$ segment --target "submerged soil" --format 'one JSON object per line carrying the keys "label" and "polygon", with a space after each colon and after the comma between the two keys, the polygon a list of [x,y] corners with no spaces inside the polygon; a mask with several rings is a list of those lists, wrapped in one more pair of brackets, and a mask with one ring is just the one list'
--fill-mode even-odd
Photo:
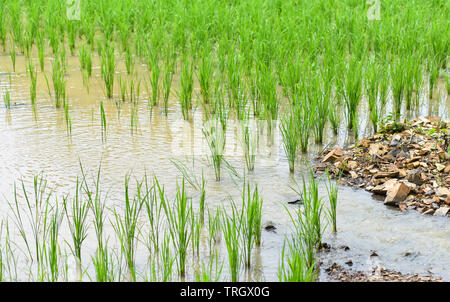
{"label": "submerged soil", "polygon": [[421,213],[437,216],[450,216],[450,121],[443,120],[439,117],[426,117],[422,118],[416,118],[409,122],[405,121],[387,123],[383,129],[377,134],[362,140],[344,150],[338,146],[325,150],[319,158],[322,162],[315,166],[315,172],[320,174],[328,170],[331,176],[339,179],[341,183],[365,189],[373,194],[375,198],[384,200],[385,205],[397,207],[402,211],[413,209]]}

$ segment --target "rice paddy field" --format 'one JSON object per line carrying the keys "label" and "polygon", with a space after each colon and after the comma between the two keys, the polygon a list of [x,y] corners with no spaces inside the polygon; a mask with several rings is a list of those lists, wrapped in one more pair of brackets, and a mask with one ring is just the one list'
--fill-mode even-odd
{"label": "rice paddy field", "polygon": [[[366,192],[345,187],[326,177],[314,177],[311,169],[317,154],[327,146],[347,146],[378,131],[385,122],[428,116],[450,117],[449,84],[450,2],[443,0],[416,1],[298,0],[0,0],[0,281],[331,281],[323,268],[332,262],[345,263],[351,258],[354,269],[365,271],[377,264],[407,274],[428,274],[450,282],[450,226],[446,217],[423,216],[413,211],[401,212],[383,205]],[[341,247],[325,255],[319,249],[324,242]]]}

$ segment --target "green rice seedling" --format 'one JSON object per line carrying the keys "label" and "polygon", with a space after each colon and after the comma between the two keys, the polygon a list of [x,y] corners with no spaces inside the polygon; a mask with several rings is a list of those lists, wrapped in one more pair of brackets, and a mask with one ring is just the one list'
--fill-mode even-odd
{"label": "green rice seedling", "polygon": [[349,129],[353,129],[357,134],[357,129],[352,128],[356,125],[355,121],[357,120],[357,111],[359,103],[361,98],[362,92],[362,65],[356,57],[352,57],[347,67],[345,76],[344,81],[344,99],[345,105],[347,109],[347,124]]}
{"label": "green rice seedling", "polygon": [[101,73],[105,84],[106,90],[106,95],[110,100],[113,96],[114,77],[116,65],[115,61],[114,46],[105,41],[103,44],[101,51]]}
{"label": "green rice seedling", "polygon": [[210,46],[206,46],[202,48],[200,55],[200,63],[198,66],[198,70],[196,74],[200,87],[200,91],[202,96],[203,103],[208,104],[211,96],[212,90],[212,83],[214,76],[214,65],[212,57],[212,50]]}
{"label": "green rice seedling", "polygon": [[141,81],[139,80],[136,85],[135,79],[132,76],[130,79],[129,89],[129,93],[130,101],[136,104],[136,106],[139,100],[140,87]]}
{"label": "green rice seedling", "polygon": [[56,207],[53,213],[50,217],[48,235],[47,249],[46,254],[47,258],[47,262],[50,269],[49,281],[54,282],[58,281],[60,270],[59,272],[60,261],[59,257],[60,251],[59,243],[58,242],[60,226],[62,222],[63,217],[62,213],[58,209],[58,203],[56,199]]}
{"label": "green rice seedling", "polygon": [[13,67],[13,71],[16,72],[16,52],[15,43],[13,39],[12,45],[10,47],[10,56],[12,63]]}
{"label": "green rice seedling", "polygon": [[125,62],[127,73],[128,75],[132,74],[134,65],[134,57],[130,47],[126,47],[125,50]]}
{"label": "green rice seedling", "polygon": [[415,55],[409,55],[405,60],[405,86],[404,90],[406,105],[406,109],[409,110],[411,109],[412,101],[412,96],[414,88],[414,70],[418,60],[417,59]]}
{"label": "green rice seedling", "polygon": [[330,206],[328,213],[330,219],[332,223],[332,230],[335,234],[337,231],[337,209],[338,191],[339,189],[338,182],[342,174],[343,170],[342,169],[339,175],[338,174],[337,180],[334,184],[331,180],[331,178],[328,170],[327,168],[326,173],[328,181],[327,188],[328,195]]}
{"label": "green rice seedling", "polygon": [[220,279],[222,273],[223,267],[223,262],[219,263],[219,257],[215,254],[209,256],[207,267],[203,261],[202,260],[201,265],[201,272],[196,271],[196,273],[195,278],[196,282],[218,282]]}
{"label": "green rice seedling", "polygon": [[240,240],[241,228],[241,224],[239,214],[233,202],[232,204],[232,211],[231,215],[226,214],[225,210],[222,211],[223,216],[222,219],[222,230],[224,237],[228,254],[229,272],[230,270],[231,280],[232,282],[236,282],[239,280],[239,276],[241,264]]}
{"label": "green rice seedling", "polygon": [[429,75],[429,98],[431,99],[433,96],[434,89],[436,85],[438,77],[439,77],[440,65],[440,61],[439,63],[435,56],[434,58],[429,58],[427,62],[427,67]]}
{"label": "green rice seedling", "polygon": [[[176,61],[176,59],[173,51],[167,50],[168,52],[163,62],[163,67],[162,90],[164,106],[164,112],[167,117],[168,114],[168,104],[171,88],[174,72]],[[168,47],[168,49],[172,49],[170,48]]]}
{"label": "green rice seedling", "polygon": [[[49,229],[49,220],[52,213],[50,201],[53,192],[48,192],[46,180],[42,176],[38,175],[33,177],[33,196],[29,196],[26,189],[23,181],[21,181],[22,193],[25,200],[25,208],[23,213],[19,204],[18,193],[14,184],[14,204],[8,203],[14,218],[14,222],[21,237],[25,244],[27,254],[32,263],[36,263],[35,278],[40,281],[44,281],[47,275],[46,262],[46,241]],[[27,235],[27,229],[31,229],[31,239]],[[27,221],[24,221],[23,215],[26,216]]]}
{"label": "green rice seedling", "polygon": [[163,203],[165,213],[169,223],[171,237],[174,243],[175,249],[177,250],[178,262],[178,271],[180,276],[184,278],[186,271],[186,257],[190,239],[192,235],[191,230],[189,230],[189,225],[190,215],[192,215],[191,208],[188,204],[188,198],[185,189],[185,181],[183,177],[181,188],[177,184],[177,191],[175,207],[174,210],[165,203]]}
{"label": "green rice seedling", "polygon": [[400,117],[403,98],[405,87],[405,66],[403,61],[398,58],[391,64],[391,70],[390,68],[391,76],[391,81],[393,97],[394,111],[394,117],[397,121]]}
{"label": "green rice seedling", "polygon": [[[146,192],[148,192],[143,200],[144,200],[145,209],[149,223],[148,242],[147,246],[150,253],[153,246],[153,252],[158,253],[160,248],[160,233],[162,232],[161,219],[162,204],[164,201],[158,204],[158,195],[155,189],[161,190],[156,175],[150,188],[148,184],[147,175],[145,175],[144,178],[145,187]],[[165,198],[164,193],[160,191],[161,198]]]}
{"label": "green rice seedling", "polygon": [[327,95],[326,87],[326,83],[322,82],[327,80],[319,78],[319,75],[315,75],[311,81],[310,96],[310,100],[315,103],[315,118],[313,123],[313,127],[315,139],[315,142],[321,144],[323,141],[323,135],[325,126],[328,116],[329,105]]}
{"label": "green rice seedling", "polygon": [[180,91],[178,95],[179,97],[179,101],[181,105],[183,118],[186,120],[189,120],[189,110],[192,109],[192,103],[193,81],[193,71],[194,67],[193,63],[189,57],[185,54],[183,55],[182,68],[180,77]]}
{"label": "green rice seedling", "polygon": [[206,181],[204,177],[203,168],[202,171],[202,177],[200,191],[199,211],[201,225],[202,224],[203,226],[204,220],[205,207],[206,195],[205,187],[206,185]]}
{"label": "green rice seedling", "polygon": [[104,142],[106,141],[107,133],[107,123],[106,116],[103,104],[103,102],[101,99],[100,103],[100,107],[101,121],[102,141]]}
{"label": "green rice seedling", "polygon": [[111,281],[111,273],[112,259],[108,252],[107,239],[106,242],[104,236],[105,208],[105,201],[102,201],[100,189],[100,177],[101,167],[99,167],[96,180],[94,184],[95,186],[94,191],[89,187],[86,180],[86,176],[81,165],[80,165],[82,174],[84,195],[87,197],[87,203],[94,217],[93,223],[98,245],[96,252],[92,259],[96,274],[96,280],[99,282]]}
{"label": "green rice seedling", "polygon": [[223,129],[223,125],[219,119],[213,119],[208,121],[204,128],[202,130],[210,150],[215,172],[216,181],[220,181],[221,177],[221,164],[224,159],[225,137],[225,130]]}
{"label": "green rice seedling", "polygon": [[119,83],[121,95],[121,98],[122,102],[125,102],[126,98],[127,90],[127,85],[126,81],[122,79],[122,75],[120,75],[119,78]]}
{"label": "green rice seedling", "polygon": [[28,64],[28,74],[29,72],[31,82],[30,87],[30,97],[32,105],[35,105],[36,103],[36,86],[37,76],[36,71],[33,65],[31,59]]}
{"label": "green rice seedling", "polygon": [[200,241],[202,222],[200,212],[199,213],[198,217],[196,216],[191,202],[191,206],[190,211],[191,212],[190,219],[190,229],[191,233],[192,249],[192,253],[198,257],[199,257],[200,253]]}
{"label": "green rice seedling", "polygon": [[144,200],[148,192],[143,197],[142,187],[142,183],[137,183],[137,192],[134,198],[131,201],[129,194],[129,177],[128,174],[125,178],[125,212],[122,218],[114,208],[115,223],[113,226],[118,237],[121,243],[121,250],[125,257],[131,280],[136,281],[135,261],[136,241],[136,237],[140,212],[142,208]]}
{"label": "green rice seedling", "polygon": [[340,105],[333,99],[331,99],[329,103],[328,103],[330,107],[328,111],[329,112],[328,119],[330,122],[331,127],[334,134],[335,135],[339,134],[338,133],[339,126],[340,122]]}
{"label": "green rice seedling", "polygon": [[86,70],[88,76],[90,77],[92,73],[92,56],[91,49],[87,44],[83,44],[80,48],[79,51],[79,55],[80,65],[82,70]]}
{"label": "green rice seedling", "polygon": [[422,64],[417,63],[413,65],[413,88],[415,95],[414,94],[413,104],[416,106],[420,105],[419,104],[419,96],[420,96],[423,85],[423,68]]}
{"label": "green rice seedling", "polygon": [[131,134],[132,134],[136,133],[139,125],[138,108],[139,110],[138,105],[136,102],[132,102],[131,104],[130,117],[130,128]]}
{"label": "green rice seedling", "polygon": [[167,282],[171,280],[172,279],[173,271],[173,267],[176,260],[176,257],[172,255],[171,246],[171,236],[165,232],[164,233],[162,237],[162,238],[159,256],[160,258],[159,262],[161,263],[160,267],[161,273],[161,277],[160,281],[163,282]]}
{"label": "green rice seedling", "polygon": [[294,166],[300,137],[298,133],[299,129],[294,119],[294,115],[292,113],[284,116],[281,121],[281,128],[280,128],[282,136],[285,153],[289,163],[289,169],[292,174],[294,171]]}
{"label": "green rice seedling", "polygon": [[[304,92],[300,92],[295,98],[295,105],[293,109],[296,122],[298,128],[297,132],[299,135],[299,141],[302,152],[306,152],[308,148],[309,140],[313,123],[314,115],[313,116],[314,109],[312,104],[308,101],[307,96]],[[291,130],[293,136],[294,130]]]}
{"label": "green rice seedling", "polygon": [[214,213],[214,215],[208,208],[208,225],[209,253],[213,254],[216,243],[220,242],[221,219],[221,212],[219,207]]}
{"label": "green rice seedling", "polygon": [[257,81],[259,99],[261,99],[263,106],[263,112],[264,118],[267,122],[269,134],[272,133],[272,121],[277,120],[278,114],[278,102],[276,82],[274,74],[272,70],[266,66],[261,64],[259,72],[260,76],[258,82]]}
{"label": "green rice seedling", "polygon": [[52,77],[54,91],[55,99],[55,106],[56,108],[60,108],[61,104],[65,102],[66,92],[65,69],[65,67],[61,64],[65,64],[62,62],[64,62],[62,58],[56,58],[53,62]]}
{"label": "green rice seedling", "polygon": [[87,237],[88,231],[87,217],[89,209],[89,205],[83,198],[81,189],[83,184],[84,180],[80,183],[78,178],[77,178],[75,190],[75,195],[72,199],[70,211],[69,215],[69,208],[68,204],[69,198],[67,195],[63,200],[64,212],[66,216],[68,222],[69,228],[71,234],[73,246],[71,249],[72,253],[75,258],[77,273],[77,280],[81,282],[82,276],[82,256],[81,258],[82,245]]}
{"label": "green rice seedling", "polygon": [[2,0],[0,11],[0,44],[2,45],[3,51],[6,51],[6,37],[7,31],[6,20],[7,12],[5,3]]}
{"label": "green rice seedling", "polygon": [[157,105],[157,100],[159,96],[159,83],[161,71],[160,60],[159,55],[157,51],[153,49],[149,50],[148,51],[148,66],[150,70],[150,82],[152,90],[151,101],[153,105]]}
{"label": "green rice seedling", "polygon": [[6,108],[9,109],[11,108],[11,99],[10,95],[9,90],[6,90],[6,91],[3,97],[3,100]]}
{"label": "green rice seedling", "polygon": [[[6,274],[7,272],[9,281],[18,281],[17,274],[18,276],[17,267],[18,257],[16,251],[13,247],[14,242],[11,241],[11,236],[9,226],[9,222],[6,218],[5,231],[5,235],[1,241],[4,242],[4,255],[2,259],[3,267],[3,280],[6,281]],[[1,247],[0,250],[3,250]],[[3,226],[3,220],[2,223]]]}
{"label": "green rice seedling", "polygon": [[280,261],[278,269],[278,277],[280,282],[313,282],[317,280],[318,274],[314,269],[315,263],[309,265],[307,257],[305,254],[300,241],[296,236],[292,236],[288,239],[285,239],[281,253]]}
{"label": "green rice seedling", "polygon": [[370,61],[366,71],[366,75],[364,83],[369,106],[369,116],[372,123],[373,128],[375,134],[378,129],[378,124],[381,117],[381,109],[378,103],[380,84],[381,75],[376,65],[375,61]]}
{"label": "green rice seedling", "polygon": [[67,24],[68,38],[68,42],[70,51],[72,56],[74,55],[75,49],[76,39],[78,28],[75,23],[75,21],[69,21]]}
{"label": "green rice seedling", "polygon": [[251,260],[251,252],[255,244],[259,246],[261,242],[261,220],[262,200],[259,195],[257,186],[254,190],[252,195],[249,183],[244,180],[242,196],[242,206],[240,222],[241,234],[242,234],[244,255],[243,259],[246,266],[250,268]]}
{"label": "green rice seedling", "polygon": [[72,121],[70,115],[69,106],[69,102],[66,100],[64,103],[64,113],[66,125],[66,131],[68,136],[72,135],[71,134],[72,128]]}
{"label": "green rice seedling", "polygon": [[45,37],[43,31],[39,31],[37,37],[36,43],[38,50],[38,55],[41,72],[44,72],[45,56]]}
{"label": "green rice seedling", "polygon": [[245,161],[248,171],[253,171],[255,166],[256,152],[257,144],[258,146],[259,137],[256,129],[254,129],[255,123],[251,123],[250,119],[246,119],[241,122],[241,141],[240,139],[241,144],[244,154]]}

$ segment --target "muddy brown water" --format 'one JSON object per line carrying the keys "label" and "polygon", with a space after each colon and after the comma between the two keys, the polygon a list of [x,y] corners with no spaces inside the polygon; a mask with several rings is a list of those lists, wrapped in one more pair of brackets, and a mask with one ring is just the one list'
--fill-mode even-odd
{"label": "muddy brown water", "polygon": [[[201,108],[195,109],[192,123],[182,121],[181,110],[173,93],[171,97],[168,118],[163,115],[161,107],[148,108],[146,91],[141,84],[141,99],[139,103],[137,131],[133,133],[130,126],[131,112],[129,103],[122,104],[119,115],[115,102],[105,99],[97,56],[94,55],[93,75],[89,82],[90,93],[85,90],[77,57],[68,56],[67,88],[72,124],[72,135],[68,138],[63,110],[55,109],[42,73],[38,72],[38,97],[36,110],[31,109],[29,97],[29,77],[25,74],[25,56],[17,56],[16,73],[12,73],[10,84],[8,73],[13,70],[9,56],[4,53],[0,56],[0,101],[7,90],[11,93],[12,107],[9,111],[0,103],[0,211],[2,219],[11,218],[7,201],[13,201],[13,185],[22,179],[30,190],[33,176],[42,172],[57,195],[73,191],[75,180],[80,174],[80,160],[88,174],[94,175],[100,163],[102,167],[102,188],[108,192],[108,208],[123,208],[123,186],[125,174],[130,173],[139,180],[145,173],[157,176],[171,199],[175,196],[176,182],[181,180],[181,172],[172,164],[171,159],[182,161],[198,176],[204,171],[207,180],[206,203],[211,209],[220,206],[229,207],[230,199],[240,203],[241,181],[226,169],[222,170],[222,180],[216,183],[212,166],[205,158],[207,152],[200,127],[203,114]],[[365,191],[340,187],[338,208],[338,233],[334,235],[327,228],[323,240],[336,248],[330,253],[320,254],[325,266],[335,261],[345,266],[345,262],[352,260],[354,269],[368,270],[376,264],[405,273],[431,274],[450,282],[450,227],[448,218],[423,216],[413,211],[403,212],[385,206]],[[261,248],[255,248],[253,256],[254,266],[249,272],[242,272],[241,280],[276,281],[279,260],[284,238],[290,231],[290,219],[282,205],[297,198],[291,188],[293,181],[283,149],[279,132],[275,131],[271,140],[262,133],[254,172],[247,175],[253,183],[257,183],[263,197],[263,224],[270,223],[276,227],[275,232],[263,231]],[[419,106],[410,116],[439,115],[449,117],[450,105],[445,87],[441,82],[438,97],[430,101],[426,96],[421,97]],[[246,168],[238,140],[232,138],[236,130],[228,129],[225,157],[241,176]],[[345,120],[343,115],[338,137],[333,136],[330,129],[326,129],[325,144],[349,144],[354,140],[345,129]],[[363,100],[360,110],[360,137],[370,134],[371,128],[365,113],[367,109]],[[99,101],[104,100],[107,122],[107,140],[102,142]],[[83,255],[91,255],[95,252],[96,241],[92,228],[83,247]],[[138,270],[144,270],[148,255],[140,244],[136,259]],[[324,147],[311,144],[309,153],[300,157],[312,163],[315,154]],[[293,177],[298,183],[307,170],[305,164],[297,163]],[[226,252],[221,244],[221,259],[225,260],[223,278],[227,279]],[[198,192],[188,187],[188,193],[197,204]],[[70,240],[67,226],[63,225],[61,238]],[[46,59],[46,72],[50,80],[51,60]],[[147,74],[145,66],[136,64],[139,74]],[[325,185],[321,183],[320,192],[327,202]],[[192,267],[195,263],[189,262],[188,267],[188,278],[192,278]],[[114,230],[109,224],[105,230],[114,238]],[[208,251],[204,232],[202,253]],[[329,280],[325,272],[321,269],[320,280]],[[69,271],[74,272],[74,262],[69,258]],[[118,82],[116,78],[114,95],[119,96]],[[126,70],[121,61],[117,72]],[[173,87],[177,87],[179,79],[175,76]],[[295,210],[296,205],[288,205],[288,209]],[[36,55],[33,60],[39,70]],[[375,251],[378,256],[369,257]],[[87,266],[89,258],[82,263]],[[14,242],[21,242],[17,236]],[[347,250],[338,247],[349,246]]]}

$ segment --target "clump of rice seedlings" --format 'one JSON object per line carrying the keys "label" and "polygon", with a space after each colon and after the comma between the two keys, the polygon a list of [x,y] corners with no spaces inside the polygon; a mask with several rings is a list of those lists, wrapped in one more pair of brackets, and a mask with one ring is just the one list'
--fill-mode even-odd
{"label": "clump of rice seedlings", "polygon": [[398,58],[391,64],[391,70],[390,68],[391,76],[391,81],[393,97],[394,113],[394,117],[397,121],[400,117],[401,110],[405,88],[405,66],[403,61]]}
{"label": "clump of rice seedlings", "polygon": [[82,245],[87,236],[88,226],[87,221],[87,217],[89,209],[88,203],[83,199],[82,194],[82,185],[77,178],[75,190],[75,195],[72,199],[70,211],[69,215],[69,205],[68,207],[69,198],[68,196],[64,197],[63,201],[64,211],[68,222],[69,228],[71,234],[73,246],[71,249],[72,253],[75,258],[77,274],[77,280],[81,281],[82,277],[82,259],[81,255]]}
{"label": "clump of rice seedlings", "polygon": [[192,246],[192,253],[198,257],[199,257],[200,253],[200,237],[201,233],[202,221],[200,211],[198,217],[195,214],[192,203],[191,204],[190,213],[191,211],[190,220],[190,227]]}
{"label": "clump of rice seedlings", "polygon": [[222,122],[218,119],[212,119],[207,122],[205,126],[202,130],[210,150],[216,177],[216,181],[220,181],[221,177],[221,164],[224,159],[225,139],[226,141],[225,134],[225,130]]}
{"label": "clump of rice seedlings", "polygon": [[339,126],[340,122],[340,104],[333,99],[330,99],[328,113],[329,113],[328,118],[329,121],[334,135],[337,135],[338,133]]}
{"label": "clump of rice seedlings", "polygon": [[106,116],[103,104],[103,102],[101,99],[100,104],[100,109],[101,121],[101,125],[102,141],[104,142],[106,141],[107,127],[107,123]]}
{"label": "clump of rice seedlings", "polygon": [[327,188],[328,195],[330,206],[328,213],[330,219],[332,223],[332,230],[335,234],[337,231],[337,209],[338,191],[339,189],[338,182],[342,174],[343,170],[343,168],[337,177],[337,181],[333,183],[330,176],[328,169],[327,168],[326,173],[328,181]]}
{"label": "clump of rice seedlings", "polygon": [[423,85],[423,71],[422,64],[420,64],[416,62],[416,64],[413,64],[413,80],[414,84],[413,85],[413,89],[415,94],[414,97],[413,102],[415,106],[418,106],[419,102],[419,96],[420,96]]}
{"label": "clump of rice seedlings", "polygon": [[246,165],[248,171],[253,171],[255,166],[256,152],[257,144],[258,146],[259,137],[256,129],[254,129],[255,123],[251,123],[249,119],[244,119],[241,124],[241,145],[244,152],[244,156]]}
{"label": "clump of rice seedlings", "polygon": [[308,263],[307,257],[302,246],[301,239],[293,235],[289,238],[285,239],[282,250],[279,264],[278,269],[278,277],[280,282],[313,282],[317,280],[318,274],[314,268],[315,262],[312,265]]}
{"label": "clump of rice seedlings", "polygon": [[79,55],[80,65],[82,70],[86,70],[88,77],[90,77],[92,73],[92,56],[91,49],[87,44],[83,44],[80,48],[79,51]]}
{"label": "clump of rice seedlings", "polygon": [[161,279],[160,277],[160,282],[166,282],[172,279],[173,272],[173,268],[176,258],[172,253],[171,248],[171,235],[165,232],[162,237],[160,250],[159,257],[159,262],[161,265],[159,266]]}
{"label": "clump of rice seedlings", "polygon": [[[147,177],[147,175],[144,176],[145,189],[147,193],[143,199],[144,201],[145,209],[150,226],[148,234],[147,246],[150,253],[152,245],[154,253],[158,253],[160,249],[161,218],[161,210],[163,209],[162,204],[165,203],[165,199],[164,192],[161,188],[156,177],[154,178],[153,185],[149,188]],[[158,196],[157,192],[162,200],[161,203],[158,203]],[[158,192],[155,190],[158,189]]]}
{"label": "clump of rice seedlings", "polygon": [[325,124],[327,120],[328,116],[329,105],[327,95],[325,83],[321,82],[326,80],[322,80],[316,73],[313,77],[310,89],[310,99],[315,105],[315,118],[313,124],[314,135],[316,143],[323,143],[323,135]]}
{"label": "clump of rice seedlings", "polygon": [[59,57],[61,58],[57,58],[53,61],[52,78],[55,97],[55,106],[56,108],[60,108],[61,104],[65,102],[66,92],[65,69],[65,67],[61,64],[64,64],[63,58]]}
{"label": "clump of rice seedlings", "polygon": [[231,282],[236,282],[239,280],[239,276],[241,264],[240,240],[241,228],[240,218],[236,208],[234,204],[232,204],[232,208],[231,215],[228,215],[224,209],[222,212],[223,216],[222,221],[222,230],[228,254],[228,258],[229,270],[231,277]]}
{"label": "clump of rice seedlings", "polygon": [[3,100],[6,108],[9,109],[11,108],[11,99],[9,90],[6,90],[6,91],[3,97]]}
{"label": "clump of rice seedlings", "polygon": [[[299,92],[295,97],[295,104],[293,110],[298,129],[297,132],[299,135],[299,141],[302,152],[306,152],[308,148],[309,140],[311,131],[313,124],[314,115],[312,114],[314,111],[313,104],[308,101],[307,94],[304,92]],[[293,132],[293,130],[290,131]]]}
{"label": "clump of rice seedlings", "polygon": [[218,282],[220,279],[222,273],[223,267],[223,262],[219,263],[219,257],[215,254],[209,256],[207,266],[202,260],[201,265],[201,272],[197,271],[196,270],[195,278],[196,282]]}
{"label": "clump of rice seedlings", "polygon": [[68,42],[71,55],[74,55],[75,49],[75,45],[78,28],[75,23],[75,21],[69,21],[67,25],[68,25],[68,29],[67,27],[68,33]]}
{"label": "clump of rice seedlings", "polygon": [[414,77],[415,67],[417,64],[417,60],[416,56],[412,55],[409,55],[405,60],[405,83],[404,90],[406,105],[406,109],[409,110],[411,109],[412,100],[412,96],[414,88]]}
{"label": "clump of rice seedlings", "polygon": [[433,58],[429,58],[427,62],[427,67],[429,75],[429,98],[431,99],[433,96],[434,89],[436,85],[439,74],[440,68],[440,64],[436,58],[435,57]]}
{"label": "clump of rice seedlings", "polygon": [[381,109],[378,103],[381,75],[374,60],[370,61],[366,71],[366,75],[364,83],[369,106],[369,115],[373,128],[375,134],[378,129],[378,124],[381,117]]}
{"label": "clump of rice seedlings", "polygon": [[93,223],[98,245],[95,255],[92,259],[96,274],[96,280],[99,282],[104,282],[112,280],[111,271],[111,265],[112,259],[108,252],[107,242],[104,237],[105,209],[105,201],[102,201],[100,189],[100,177],[101,167],[99,167],[97,174],[97,178],[94,184],[95,188],[93,189],[88,186],[85,174],[81,166],[84,187],[83,188],[85,195],[87,198],[87,203],[94,217]]}
{"label": "clump of rice seedlings", "polygon": [[41,72],[44,72],[45,54],[45,39],[43,31],[39,31],[37,37],[36,43],[38,51],[38,55]]}
{"label": "clump of rice seedlings", "polygon": [[164,209],[168,220],[171,237],[178,254],[178,271],[180,276],[184,277],[186,272],[186,259],[187,251],[192,234],[190,229],[189,231],[189,216],[192,215],[190,206],[188,206],[188,198],[185,189],[185,181],[183,177],[181,188],[177,184],[177,190],[175,208],[173,209],[163,202]]}
{"label": "clump of rice seedlings", "polygon": [[[47,182],[43,177],[38,175],[33,177],[33,196],[29,196],[26,189],[23,181],[21,182],[22,194],[25,200],[25,207],[24,211],[19,203],[18,194],[15,184],[14,187],[14,204],[8,203],[13,215],[15,224],[19,233],[25,244],[27,254],[31,262],[36,264],[35,278],[40,281],[44,281],[47,275],[46,263],[46,241],[49,230],[49,220],[52,212],[50,201],[53,192],[47,192]],[[31,228],[31,239],[26,235]],[[26,216],[27,221],[24,221],[23,215]]]}
{"label": "clump of rice seedlings", "polygon": [[31,61],[30,59],[28,66],[28,70],[30,77],[31,82],[30,87],[30,97],[32,105],[35,105],[36,101],[36,86],[37,74]]}
{"label": "clump of rice seedlings", "polygon": [[139,125],[138,108],[139,110],[137,102],[133,102],[135,101],[131,102],[130,115],[130,128],[131,134],[132,134],[136,133]]}
{"label": "clump of rice seedlings", "polygon": [[344,100],[347,111],[347,124],[349,129],[353,129],[357,134],[357,129],[354,129],[354,126],[357,126],[357,111],[359,103],[361,98],[362,92],[362,64],[356,57],[352,57],[348,65],[344,79],[344,84],[343,88]]}
{"label": "clump of rice seedlings", "polygon": [[277,90],[275,76],[272,70],[268,67],[260,64],[259,72],[260,76],[257,82],[258,90],[258,95],[263,105],[263,114],[268,126],[269,135],[272,132],[272,121],[277,120],[278,114],[278,105]]}
{"label": "clump of rice seedlings", "polygon": [[209,254],[213,254],[214,252],[214,248],[216,244],[220,242],[221,219],[221,212],[219,207],[213,214],[208,208],[208,227],[207,225],[208,232]]}
{"label": "clump of rice seedlings", "polygon": [[[162,90],[164,106],[164,112],[167,117],[168,114],[168,104],[171,88],[174,72],[176,62],[176,58],[173,52],[173,49],[172,51],[168,50],[168,53],[165,58],[163,62],[163,67],[162,86]],[[169,46],[168,49],[170,49]]]}
{"label": "clump of rice seedlings", "polygon": [[64,114],[65,118],[66,126],[67,135],[70,136],[71,134],[72,127],[72,123],[70,115],[69,106],[69,102],[66,100],[64,103]]}
{"label": "clump of rice seedlings", "polygon": [[152,90],[151,99],[151,103],[156,106],[159,93],[159,82],[161,71],[160,60],[159,55],[157,51],[153,49],[149,49],[147,55],[148,59],[148,63],[147,63],[150,70],[150,82]]}
{"label": "clump of rice seedlings", "polygon": [[119,82],[121,97],[122,102],[125,102],[126,98],[127,90],[127,83],[126,81],[122,79],[122,75],[119,75]]}
{"label": "clump of rice seedlings", "polygon": [[126,47],[125,50],[125,64],[127,72],[128,76],[129,75],[133,72],[134,62],[134,57],[132,52],[131,51],[131,47]]}
{"label": "clump of rice seedlings", "polygon": [[192,60],[185,54],[183,57],[181,74],[180,77],[180,84],[179,99],[181,106],[182,111],[182,115],[185,120],[189,120],[189,110],[192,109],[192,104],[193,80],[193,72],[194,66]]}
{"label": "clump of rice seedlings", "polygon": [[202,99],[204,104],[208,104],[211,96],[212,90],[212,83],[214,76],[214,67],[213,60],[211,56],[212,50],[210,46],[206,46],[202,48],[200,55],[200,61],[198,66],[198,70],[196,74],[197,78],[199,82],[201,95],[202,95]]}
{"label": "clump of rice seedlings", "polygon": [[59,256],[60,250],[58,242],[60,226],[62,222],[63,217],[62,213],[58,209],[58,203],[56,199],[56,207],[53,213],[50,217],[48,235],[46,246],[47,246],[46,257],[47,255],[47,261],[50,271],[49,281],[54,282],[58,281],[60,272],[59,270],[60,260]]}
{"label": "clump of rice seedlings", "polygon": [[16,54],[15,43],[13,39],[12,44],[10,47],[10,56],[12,63],[13,67],[13,71],[16,72]]}
{"label": "clump of rice seedlings", "polygon": [[101,73],[105,84],[106,90],[106,95],[110,100],[113,96],[114,76],[116,66],[115,61],[114,46],[111,44],[105,41],[101,49]]}
{"label": "clump of rice seedlings", "polygon": [[0,43],[2,46],[4,52],[6,49],[6,36],[7,32],[6,28],[6,7],[4,4],[4,2],[1,3],[0,16]]}
{"label": "clump of rice seedlings", "polygon": [[281,128],[280,128],[282,136],[285,153],[289,163],[289,169],[292,174],[294,171],[294,167],[300,136],[298,132],[298,128],[295,120],[294,119],[294,115],[291,113],[284,116],[281,121]]}
{"label": "clump of rice seedlings", "polygon": [[256,226],[256,214],[255,210],[257,209],[253,205],[253,199],[251,195],[250,184],[244,182],[243,186],[242,199],[242,207],[240,221],[241,227],[240,225],[243,242],[243,256],[244,264],[248,267],[250,267],[251,261],[251,252],[253,248],[255,241],[254,237],[256,232],[255,228]]}
{"label": "clump of rice seedlings", "polygon": [[202,171],[202,175],[200,191],[199,211],[199,212],[201,224],[205,223],[204,222],[205,205],[206,195],[205,189],[206,181],[204,177],[203,168]]}
{"label": "clump of rice seedlings", "polygon": [[137,183],[137,192],[134,198],[130,201],[129,190],[129,178],[128,174],[125,178],[125,212],[122,218],[114,208],[115,223],[113,226],[120,241],[122,253],[125,255],[127,266],[131,280],[136,281],[135,261],[136,241],[136,233],[138,226],[137,225],[141,209],[142,209],[144,196],[142,190],[142,183]]}

